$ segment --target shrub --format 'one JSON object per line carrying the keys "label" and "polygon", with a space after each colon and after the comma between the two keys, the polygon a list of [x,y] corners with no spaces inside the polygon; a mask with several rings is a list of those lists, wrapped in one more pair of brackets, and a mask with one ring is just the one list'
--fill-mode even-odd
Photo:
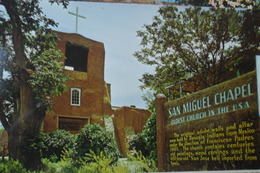
{"label": "shrub", "polygon": [[43,145],[44,147],[42,149],[43,158],[48,158],[52,161],[54,162],[60,160],[62,154],[65,150],[73,148],[74,142],[75,142],[75,138],[74,135],[73,135],[67,131],[63,130],[56,130],[56,131],[48,133],[43,134]]}
{"label": "shrub", "polygon": [[117,160],[119,156],[119,152],[117,148],[115,140],[111,132],[108,132],[102,127],[98,124],[88,124],[83,127],[81,131],[77,136],[75,149],[77,156],[82,158],[87,154],[85,153],[90,153],[92,150],[95,154],[99,155],[101,151],[102,152],[106,155],[107,155],[115,161]]}
{"label": "shrub", "polygon": [[44,169],[43,172],[46,173],[78,173],[78,169],[75,165],[73,159],[71,155],[73,152],[73,150],[69,149],[67,150],[66,150],[62,153],[61,158],[58,162],[52,162],[50,159],[46,158],[42,159],[44,165]]}
{"label": "shrub", "polygon": [[60,167],[59,163],[55,163],[50,161],[49,159],[45,158],[41,160],[43,161],[42,162],[44,166],[43,172],[44,171],[46,173],[52,173],[59,172],[56,170]]}
{"label": "shrub", "polygon": [[74,164],[74,160],[72,159],[71,154],[72,150],[66,150],[64,154],[59,162],[54,163],[47,159],[43,159],[43,161],[45,168],[42,173],[111,173],[118,173],[141,172],[154,172],[158,171],[154,161],[146,158],[139,152],[134,151],[134,156],[128,155],[128,160],[127,158],[121,159],[116,162],[113,162],[113,159],[108,155],[101,151],[97,154],[90,150],[90,153],[86,153],[85,157],[82,157],[79,161],[77,161],[81,163],[77,166]]}
{"label": "shrub", "polygon": [[97,156],[91,149],[90,153],[87,153],[85,157],[82,160],[82,165],[79,170],[79,173],[86,173],[84,172],[93,173],[104,173],[113,172],[113,168],[111,164],[113,161],[114,160],[107,155],[103,155],[105,154],[101,151]]}
{"label": "shrub", "polygon": [[140,169],[143,169],[141,170],[135,171],[138,172],[157,172],[158,170],[156,162],[152,159],[147,159],[147,158],[143,156],[141,151],[137,152],[136,150],[133,150],[134,154],[134,156],[130,155],[128,155],[129,160],[135,163],[135,167]]}
{"label": "shrub", "polygon": [[120,159],[118,162],[111,164],[112,160],[109,156],[105,155],[101,151],[98,156],[92,151],[89,153],[85,155],[87,156],[82,159],[82,165],[77,172],[82,173],[86,173],[84,172],[91,173],[119,173],[140,172],[154,172],[158,171],[157,166],[156,168],[155,162],[145,158],[141,153],[135,152],[135,156],[131,156],[130,155],[128,159]]}
{"label": "shrub", "polygon": [[10,161],[0,162],[0,172],[3,173],[26,173],[27,171],[20,162],[11,160]]}

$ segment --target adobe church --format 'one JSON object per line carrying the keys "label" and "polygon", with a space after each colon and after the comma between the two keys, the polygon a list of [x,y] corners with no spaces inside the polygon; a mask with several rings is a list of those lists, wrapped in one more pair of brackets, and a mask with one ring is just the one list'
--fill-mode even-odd
{"label": "adobe church", "polygon": [[112,111],[110,101],[110,86],[104,80],[104,70],[105,52],[103,43],[86,38],[78,34],[71,34],[54,31],[58,35],[59,39],[57,46],[66,57],[64,64],[65,66],[65,72],[73,78],[67,82],[68,90],[64,92],[61,96],[54,100],[54,103],[51,111],[47,112],[44,122],[44,132],[50,132],[59,129],[64,129],[76,134],[86,123],[98,123],[104,126],[104,122],[103,120],[106,115],[112,115]]}
{"label": "adobe church", "polygon": [[54,103],[51,111],[47,112],[44,120],[43,129],[44,132],[50,132],[59,129],[64,129],[73,133],[78,133],[85,124],[93,123],[97,123],[105,127],[107,126],[106,120],[109,119],[112,121],[112,131],[113,131],[120,150],[122,154],[126,154],[127,146],[126,148],[127,129],[132,129],[132,132],[136,134],[141,132],[145,123],[150,115],[148,110],[125,106],[114,110],[112,109],[111,102],[110,84],[107,84],[104,80],[105,54],[104,45],[103,43],[86,38],[78,34],[53,31],[58,35],[59,39],[57,46],[66,57],[64,64],[65,66],[65,72],[73,78],[67,82],[67,90],[59,97],[54,100]]}

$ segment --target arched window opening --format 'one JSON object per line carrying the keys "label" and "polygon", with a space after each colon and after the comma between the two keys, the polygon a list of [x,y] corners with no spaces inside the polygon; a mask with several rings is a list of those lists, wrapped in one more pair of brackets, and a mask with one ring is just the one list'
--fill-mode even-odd
{"label": "arched window opening", "polygon": [[80,100],[81,96],[81,89],[77,88],[71,88],[71,105],[74,106],[80,106],[80,104],[81,98]]}

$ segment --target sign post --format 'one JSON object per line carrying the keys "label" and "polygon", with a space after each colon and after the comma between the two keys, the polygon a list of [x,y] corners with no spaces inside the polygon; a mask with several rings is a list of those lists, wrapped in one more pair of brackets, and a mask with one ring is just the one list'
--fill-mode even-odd
{"label": "sign post", "polygon": [[158,169],[161,170],[165,170],[165,164],[166,160],[165,155],[165,119],[164,104],[165,104],[167,99],[166,98],[163,94],[158,94],[155,101],[156,117],[156,128],[157,134],[156,132],[157,144],[157,151],[158,165]]}

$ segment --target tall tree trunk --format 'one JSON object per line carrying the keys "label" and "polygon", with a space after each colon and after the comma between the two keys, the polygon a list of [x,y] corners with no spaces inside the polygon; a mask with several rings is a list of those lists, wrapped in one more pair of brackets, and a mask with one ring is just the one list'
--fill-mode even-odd
{"label": "tall tree trunk", "polygon": [[29,146],[34,142],[38,142],[36,140],[39,136],[41,125],[43,121],[45,114],[46,109],[41,104],[36,102],[33,92],[29,84],[25,80],[20,85],[20,94],[18,111],[13,120],[13,124],[10,129],[8,134],[9,136],[8,143],[9,147],[9,151],[10,157],[21,162],[25,167],[25,168],[33,170],[40,169],[42,165],[41,160],[41,154],[39,149]]}

